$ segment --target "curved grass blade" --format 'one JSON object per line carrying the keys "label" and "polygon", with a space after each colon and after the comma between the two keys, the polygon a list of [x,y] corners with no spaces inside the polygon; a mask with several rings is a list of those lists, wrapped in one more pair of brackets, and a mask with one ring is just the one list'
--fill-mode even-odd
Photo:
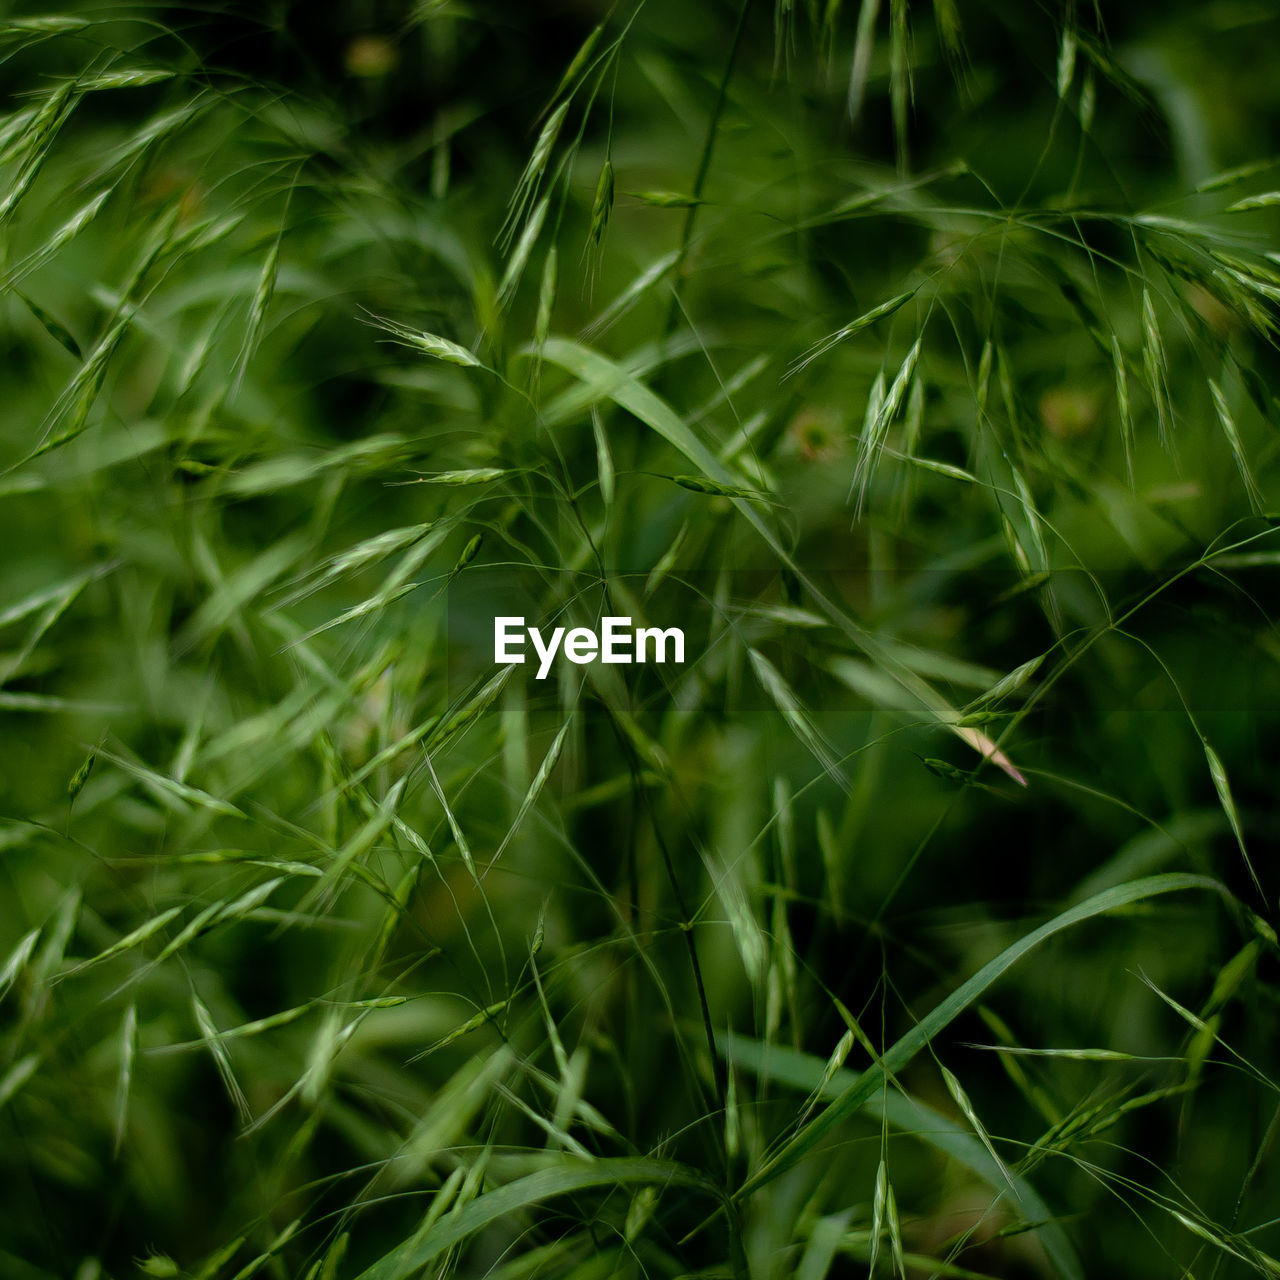
{"label": "curved grass blade", "polygon": [[65,976],[77,975],[143,943],[160,931],[185,909],[179,905],[167,909],[139,926],[93,957],[70,969]]}
{"label": "curved grass blade", "polygon": [[863,1108],[875,1093],[884,1087],[887,1074],[897,1073],[1016,963],[1045,940],[1078,923],[1162,894],[1199,889],[1231,897],[1223,884],[1203,876],[1173,873],[1139,880],[1107,890],[1077,906],[1068,909],[1008,947],[941,1002],[884,1053],[879,1064],[869,1069],[825,1110],[797,1131],[741,1188],[736,1197],[745,1198],[776,1179],[812,1151],[842,1123]]}
{"label": "curved grass blade", "polygon": [[39,926],[26,934],[9,955],[0,971],[0,1000],[4,997],[15,982],[33,954],[41,932]]}
{"label": "curved grass blade", "polygon": [[[1062,1227],[1053,1220],[1052,1211],[1025,1176],[1009,1170],[1010,1185],[991,1155],[970,1130],[901,1089],[878,1087],[869,1097],[864,1107],[871,1120],[885,1119],[893,1127],[946,1155],[998,1192],[1008,1192],[1027,1221],[1034,1224],[1046,1252],[1062,1280],[1083,1280],[1084,1272]],[[864,1073],[840,1066],[828,1074],[830,1063],[792,1048],[767,1043],[726,1032],[716,1040],[722,1052],[737,1067],[771,1081],[814,1094],[817,1102],[832,1102],[857,1085]]]}
{"label": "curved grass blade", "polygon": [[879,8],[879,0],[862,0],[846,98],[846,111],[851,122],[858,118],[863,104],[869,73],[874,41],[874,31]]}
{"label": "curved grass blade", "polygon": [[718,1198],[723,1194],[710,1181],[688,1167],[666,1160],[622,1157],[585,1162],[566,1157],[556,1166],[536,1172],[479,1196],[457,1214],[448,1216],[407,1249],[398,1246],[360,1274],[357,1280],[404,1280],[482,1228],[545,1200],[596,1188],[609,1188],[638,1183],[659,1186],[683,1186]]}
{"label": "curved grass blade", "polygon": [[74,337],[66,327],[42,307],[20,290],[14,289],[15,293],[51,337],[56,341],[77,360],[84,360],[83,351]]}
{"label": "curved grass blade", "polygon": [[1242,825],[1222,760],[1206,738],[1202,738],[1202,744],[1212,779],[1220,802],[1237,842],[1243,860],[1255,887],[1265,902],[1266,897],[1246,848]]}

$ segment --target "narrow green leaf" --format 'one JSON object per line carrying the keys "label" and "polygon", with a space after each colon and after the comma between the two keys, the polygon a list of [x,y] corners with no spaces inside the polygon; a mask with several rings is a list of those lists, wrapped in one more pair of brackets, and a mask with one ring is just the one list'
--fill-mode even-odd
{"label": "narrow green leaf", "polygon": [[653,190],[629,193],[635,198],[648,205],[664,208],[689,208],[697,206],[703,203],[700,199],[686,193]]}
{"label": "narrow green leaf", "polygon": [[856,121],[861,112],[868,81],[874,42],[875,28],[879,7],[879,0],[862,0],[859,16],[846,96],[846,111],[850,120]]}
{"label": "narrow green leaf", "polygon": [[159,932],[182,912],[183,906],[174,906],[151,918],[90,959],[81,963],[71,970],[69,975],[77,975],[114,957],[138,946]]}
{"label": "narrow green leaf", "polygon": [[0,970],[0,1000],[6,995],[28,963],[36,947],[41,932],[38,927],[26,933],[8,956]]}
{"label": "narrow green leaf", "polygon": [[1206,738],[1202,738],[1202,744],[1211,775],[1219,800],[1236,839],[1243,860],[1251,878],[1260,895],[1265,896],[1249,855],[1245,843],[1243,829],[1224,765],[1217,753]]}
{"label": "narrow green leaf", "polygon": [[69,330],[23,292],[15,289],[14,291],[32,314],[52,337],[77,360],[83,360],[83,353],[78,343]]}
{"label": "narrow green leaf", "polygon": [[1077,40],[1074,26],[1069,23],[1064,28],[1061,41],[1057,66],[1056,87],[1059,100],[1065,97],[1073,81],[1077,49]]}
{"label": "narrow green leaf", "polygon": [[884,1087],[886,1073],[896,1074],[1017,962],[1047,939],[1075,924],[1166,893],[1194,890],[1210,891],[1229,898],[1224,886],[1210,878],[1186,874],[1167,874],[1134,881],[1105,891],[1065,911],[1012,944],[944,999],[884,1053],[879,1064],[872,1066],[822,1112],[811,1120],[745,1182],[737,1198],[747,1197],[774,1180],[810,1152],[867,1103],[869,1097]]}
{"label": "narrow green leaf", "polygon": [[236,1077],[229,1057],[208,1009],[193,989],[191,993],[191,1006],[198,1030],[213,1059],[227,1093],[243,1123],[248,1123],[251,1114],[248,1102]]}
{"label": "narrow green leaf", "polygon": [[711,495],[727,497],[749,498],[755,495],[754,491],[739,485],[732,485],[688,475],[675,475],[670,477],[676,484],[692,491]]}
{"label": "narrow green leaf", "polygon": [[719,1200],[721,1192],[699,1173],[672,1161],[638,1158],[598,1159],[588,1163],[566,1156],[552,1166],[480,1195],[463,1209],[442,1219],[422,1238],[412,1242],[412,1247],[393,1249],[359,1275],[358,1280],[406,1280],[436,1258],[484,1227],[519,1214],[545,1200],[598,1188],[609,1188],[639,1183],[662,1187],[675,1185],[691,1188]]}
{"label": "narrow green leaf", "polygon": [[26,1084],[34,1075],[40,1064],[40,1056],[34,1052],[18,1060],[0,1079],[0,1108],[4,1107]]}
{"label": "narrow green leaf", "polygon": [[1228,206],[1227,213],[1242,212],[1273,207],[1280,204],[1280,191],[1275,191],[1244,198]]}
{"label": "narrow green leaf", "polygon": [[114,1108],[114,1151],[118,1155],[123,1145],[128,1115],[128,1107],[137,1043],[137,1003],[131,1003],[127,1009],[121,1025],[120,1038],[120,1062]]}
{"label": "narrow green leaf", "polygon": [[612,507],[615,495],[615,468],[602,416],[597,406],[592,405],[590,414],[597,457],[597,471],[601,497],[606,511]]}
{"label": "narrow green leaf", "polygon": [[513,297],[522,277],[529,258],[541,232],[550,206],[549,198],[544,197],[535,208],[524,228],[508,260],[498,291],[498,306],[505,309]]}
{"label": "narrow green leaf", "polygon": [[1200,183],[1196,188],[1197,192],[1204,193],[1221,189],[1231,186],[1274,168],[1280,163],[1280,159],[1270,158],[1253,162],[1216,174]]}

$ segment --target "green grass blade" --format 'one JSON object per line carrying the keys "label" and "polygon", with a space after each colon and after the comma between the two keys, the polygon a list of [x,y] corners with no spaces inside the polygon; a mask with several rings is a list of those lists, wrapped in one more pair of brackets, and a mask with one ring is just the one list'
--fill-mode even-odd
{"label": "green grass blade", "polygon": [[1055,917],[1002,952],[947,997],[883,1054],[882,1066],[873,1067],[783,1145],[746,1182],[738,1193],[739,1198],[752,1195],[798,1162],[863,1106],[876,1090],[883,1087],[885,1072],[897,1073],[1009,969],[1046,939],[1076,924],[1132,904],[1173,892],[1200,890],[1228,896],[1222,884],[1206,877],[1183,874],[1166,874],[1111,888]]}
{"label": "green grass blade", "polygon": [[546,1200],[594,1189],[640,1184],[661,1187],[679,1186],[718,1198],[720,1193],[706,1178],[687,1167],[670,1161],[640,1158],[599,1159],[586,1164],[566,1157],[563,1161],[479,1196],[460,1212],[446,1217],[408,1250],[395,1249],[361,1273],[357,1280],[406,1280],[441,1255],[486,1226],[515,1215]]}

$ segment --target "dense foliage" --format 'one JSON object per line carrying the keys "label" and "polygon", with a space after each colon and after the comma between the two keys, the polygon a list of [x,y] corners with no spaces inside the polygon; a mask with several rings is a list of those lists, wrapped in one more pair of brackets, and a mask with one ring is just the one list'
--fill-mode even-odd
{"label": "dense foliage", "polygon": [[[1,19],[0,707],[0,1273],[32,1277],[498,1277],[1279,1275],[1275,760],[1280,743],[1276,346],[1280,14],[1264,0],[1025,4],[1017,0],[386,2],[86,6]],[[567,626],[619,614],[689,632],[683,667],[557,666],[547,682],[490,660],[494,611]]]}

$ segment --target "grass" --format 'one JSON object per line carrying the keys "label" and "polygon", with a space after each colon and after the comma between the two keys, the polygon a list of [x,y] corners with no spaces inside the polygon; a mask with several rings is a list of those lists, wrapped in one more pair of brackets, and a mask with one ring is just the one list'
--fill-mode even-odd
{"label": "grass", "polygon": [[[1246,5],[792,4],[480,5],[453,1],[298,10],[106,5],[0,18],[2,247],[0,773],[0,1273],[27,1277],[390,1280],[418,1277],[1234,1276],[1278,1274],[1275,835],[1276,310],[1275,15]],[[683,667],[558,666],[546,683],[491,663],[492,614],[525,611],[533,625],[589,625],[608,613],[689,632]]]}

